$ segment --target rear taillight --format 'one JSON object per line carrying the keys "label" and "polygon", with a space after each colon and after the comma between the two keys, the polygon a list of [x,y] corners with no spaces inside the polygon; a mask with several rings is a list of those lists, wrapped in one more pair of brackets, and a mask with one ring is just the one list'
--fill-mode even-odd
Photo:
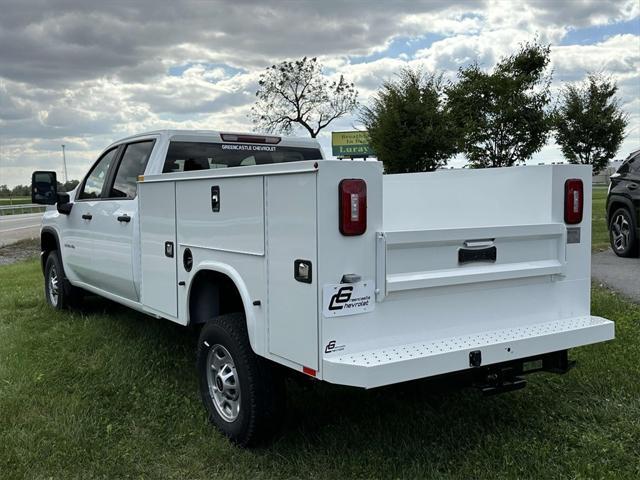
{"label": "rear taillight", "polygon": [[568,179],[565,183],[565,194],[564,219],[566,224],[577,224],[582,221],[584,200],[583,183],[581,179]]}
{"label": "rear taillight", "polygon": [[366,230],[367,206],[366,182],[361,179],[343,179],[339,185],[339,228],[341,233],[346,236],[362,235]]}

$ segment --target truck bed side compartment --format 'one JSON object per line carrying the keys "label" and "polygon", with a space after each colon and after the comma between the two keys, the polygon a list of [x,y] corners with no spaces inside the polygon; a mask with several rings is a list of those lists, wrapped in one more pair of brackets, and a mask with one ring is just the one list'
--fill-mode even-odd
{"label": "truck bed side compartment", "polygon": [[[176,249],[175,182],[159,182],[157,183],[139,183],[141,255],[141,268],[142,274],[141,301],[144,307],[154,313],[166,316],[174,321],[178,314],[176,270]],[[172,252],[172,257],[167,255]]]}

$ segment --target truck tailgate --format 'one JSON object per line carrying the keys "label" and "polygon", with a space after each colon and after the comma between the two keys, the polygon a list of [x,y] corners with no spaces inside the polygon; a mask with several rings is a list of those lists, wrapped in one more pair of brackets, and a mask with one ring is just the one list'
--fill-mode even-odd
{"label": "truck tailgate", "polygon": [[[522,359],[614,338],[614,322],[590,315],[590,267],[591,171],[579,166],[551,166],[442,172],[385,176],[383,182],[384,221],[369,218],[376,229],[373,237],[375,265],[373,272],[350,262],[328,278],[340,278],[339,274],[361,273],[363,284],[375,283],[375,306],[338,318],[323,303],[322,332],[323,378],[331,382],[368,388],[477,367],[470,359],[470,352],[481,355],[481,366]],[[584,208],[582,222],[574,225],[565,224],[565,181],[578,178],[584,185]],[[324,283],[325,287],[341,290],[340,285]]]}
{"label": "truck tailgate", "polygon": [[547,224],[467,228],[380,232],[377,238],[377,271],[378,300],[382,299],[388,292],[453,285],[539,276],[563,274],[565,265],[566,228],[563,224],[551,223]]}

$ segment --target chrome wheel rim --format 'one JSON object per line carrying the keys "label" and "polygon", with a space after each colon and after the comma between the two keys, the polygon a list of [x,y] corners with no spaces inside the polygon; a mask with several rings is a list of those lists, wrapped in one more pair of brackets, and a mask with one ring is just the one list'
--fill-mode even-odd
{"label": "chrome wheel rim", "polygon": [[234,361],[229,352],[224,346],[215,343],[210,350],[207,357],[207,382],[210,395],[217,412],[225,421],[232,422],[237,419],[240,411],[240,386]]}
{"label": "chrome wheel rim", "polygon": [[59,281],[55,265],[52,265],[49,270],[48,281],[48,293],[50,302],[53,306],[57,306],[59,297]]}
{"label": "chrome wheel rim", "polygon": [[611,230],[613,239],[613,243],[614,247],[617,251],[625,251],[629,244],[631,229],[629,223],[623,214],[618,214],[614,219],[612,223],[612,228]]}

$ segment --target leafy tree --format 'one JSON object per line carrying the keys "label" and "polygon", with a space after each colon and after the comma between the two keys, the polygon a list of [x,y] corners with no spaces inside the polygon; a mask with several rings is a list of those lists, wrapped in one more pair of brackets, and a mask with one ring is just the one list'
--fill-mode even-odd
{"label": "leafy tree", "polygon": [[323,75],[323,68],[316,58],[305,57],[300,60],[283,62],[269,67],[261,74],[256,94],[257,98],[250,115],[256,128],[270,132],[281,132],[289,135],[297,123],[308,131],[311,137],[315,138],[319,132],[333,121],[351,112],[357,105],[357,92],[353,84],[346,81],[342,75],[337,81],[332,81]]}
{"label": "leafy tree", "polygon": [[477,63],[459,70],[457,83],[451,85],[447,90],[449,108],[461,130],[459,142],[460,150],[465,153],[472,167],[493,167],[510,166],[524,161],[543,147],[547,140],[551,125],[551,114],[545,110],[550,100],[550,76],[545,74],[549,61],[550,47],[535,42],[522,44],[517,53],[501,59],[490,73],[482,70]]}
{"label": "leafy tree", "polygon": [[68,182],[62,183],[58,181],[57,184],[57,190],[60,192],[69,192],[73,190],[79,183],[79,180],[69,180]]}
{"label": "leafy tree", "polygon": [[419,70],[403,69],[394,81],[385,81],[380,90],[374,98],[371,106],[363,108],[360,117],[368,131],[371,145],[377,156],[383,162],[386,173],[401,173],[431,171],[446,165],[447,161],[456,151],[456,134],[453,122],[444,107],[442,76],[433,74],[427,75]]}
{"label": "leafy tree", "polygon": [[11,197],[29,197],[31,194],[31,189],[30,185],[17,185],[12,189],[11,193]]}
{"label": "leafy tree", "polygon": [[593,166],[594,173],[598,173],[607,166],[609,161],[615,156],[624,138],[624,132],[628,122],[628,117],[622,110],[616,97],[617,85],[611,79],[591,73],[581,85],[568,85],[563,88],[561,104],[555,115],[554,124],[556,131],[556,141],[560,146],[563,154],[572,164],[589,164]]}

